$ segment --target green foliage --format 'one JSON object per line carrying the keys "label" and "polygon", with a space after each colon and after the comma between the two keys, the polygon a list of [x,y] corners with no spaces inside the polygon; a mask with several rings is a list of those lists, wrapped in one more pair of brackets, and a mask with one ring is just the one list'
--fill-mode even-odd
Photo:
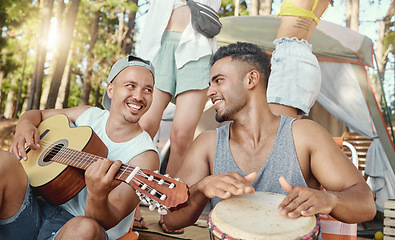
{"label": "green foliage", "polygon": [[68,106],[66,107],[72,107],[79,106],[81,94],[81,86],[76,80],[76,76],[74,75],[71,80],[70,85],[70,92],[68,100]]}
{"label": "green foliage", "polygon": [[[1,29],[0,33],[0,70],[3,76],[1,87],[3,104],[1,108],[4,112],[7,94],[12,88],[17,92],[19,88],[23,73],[24,77],[22,84],[22,97],[26,96],[27,90],[27,80],[32,73],[34,64],[32,54],[27,50],[34,45],[32,38],[36,32],[34,30],[37,28],[40,17],[38,13],[39,9],[31,0],[21,0],[17,1],[9,0],[2,0],[0,3],[0,25]],[[17,83],[11,86],[11,79],[18,79]],[[23,69],[25,56],[27,54],[26,68]],[[18,95],[14,95],[15,100]]]}
{"label": "green foliage", "polygon": [[[221,6],[219,10],[219,15],[220,17],[233,16],[235,15],[235,1],[233,0],[222,0],[221,2]],[[248,15],[247,6],[247,1],[245,0],[240,0],[240,10],[239,15]]]}
{"label": "green foliage", "polygon": [[383,40],[383,42],[384,46],[392,48],[391,49],[392,54],[395,54],[395,31],[391,31],[387,34],[386,34]]}

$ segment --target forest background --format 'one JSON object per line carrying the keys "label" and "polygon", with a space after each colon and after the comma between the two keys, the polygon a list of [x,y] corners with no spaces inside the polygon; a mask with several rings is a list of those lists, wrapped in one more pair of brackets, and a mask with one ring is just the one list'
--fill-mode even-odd
{"label": "forest background", "polygon": [[[118,59],[130,53],[135,53],[138,47],[139,35],[148,6],[146,0],[0,0],[0,7],[0,118],[16,120],[24,111],[32,109],[63,108],[86,104],[101,107],[101,97],[106,87],[106,79],[112,64]],[[393,122],[395,114],[395,69],[394,52],[395,39],[394,26],[395,0],[335,0],[335,6],[327,11],[323,19],[348,27],[370,37],[374,42],[377,65],[369,71],[377,99],[383,110],[386,102],[391,113]],[[222,5],[219,13],[221,17],[239,15],[265,15],[278,13],[281,4],[281,0],[222,0]],[[382,85],[377,77],[382,76]],[[383,92],[386,98],[384,102]]]}

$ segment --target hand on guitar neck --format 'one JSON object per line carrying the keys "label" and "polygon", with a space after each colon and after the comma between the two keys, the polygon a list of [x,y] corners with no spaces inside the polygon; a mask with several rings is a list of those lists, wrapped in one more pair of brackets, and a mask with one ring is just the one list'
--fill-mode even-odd
{"label": "hand on guitar neck", "polygon": [[[44,120],[38,127],[40,134],[40,148],[36,150],[27,150],[28,160],[21,162],[29,178],[30,185],[37,189],[49,203],[56,205],[62,204],[70,199],[80,191],[85,185],[84,176],[84,172],[89,166],[97,161],[103,161],[107,155],[107,148],[90,127],[80,127],[70,128],[68,119],[65,115],[59,114]],[[157,208],[159,213],[166,214],[167,210],[171,210],[179,207],[186,203],[188,196],[188,186],[177,179],[173,179],[167,176],[162,175],[157,172],[142,169],[126,164],[118,163],[113,165],[113,169],[118,169],[115,175],[115,179],[125,182],[135,189],[138,196],[150,203],[150,210]],[[94,168],[89,171],[95,171]]]}

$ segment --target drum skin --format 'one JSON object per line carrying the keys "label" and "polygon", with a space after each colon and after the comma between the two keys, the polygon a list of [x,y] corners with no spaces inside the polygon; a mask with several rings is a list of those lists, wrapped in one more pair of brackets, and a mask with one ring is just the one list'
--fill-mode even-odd
{"label": "drum skin", "polygon": [[208,221],[211,239],[218,239],[239,240],[243,239],[254,240],[264,240],[268,239],[283,240],[298,240],[317,239],[320,229],[318,216],[306,217],[301,217],[294,219],[289,218],[280,214],[277,209],[279,205],[285,197],[285,195],[265,192],[256,192],[253,194],[247,194],[239,196],[233,196],[218,203],[210,213]]}

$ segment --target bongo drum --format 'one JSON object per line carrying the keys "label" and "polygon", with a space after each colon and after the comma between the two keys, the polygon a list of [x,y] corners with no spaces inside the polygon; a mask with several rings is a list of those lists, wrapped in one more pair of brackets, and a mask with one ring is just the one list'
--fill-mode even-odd
{"label": "bongo drum", "polygon": [[279,240],[292,240],[296,239],[300,240],[317,239],[320,229],[319,220],[318,216],[306,217],[301,217],[294,219],[289,218],[280,214],[278,210],[279,205],[285,197],[285,195],[265,192],[256,192],[253,194],[247,194],[239,196],[232,196],[231,198],[220,201],[209,214],[208,223],[210,231],[210,240],[221,240],[221,239],[236,240],[246,239],[251,240],[272,239]]}

